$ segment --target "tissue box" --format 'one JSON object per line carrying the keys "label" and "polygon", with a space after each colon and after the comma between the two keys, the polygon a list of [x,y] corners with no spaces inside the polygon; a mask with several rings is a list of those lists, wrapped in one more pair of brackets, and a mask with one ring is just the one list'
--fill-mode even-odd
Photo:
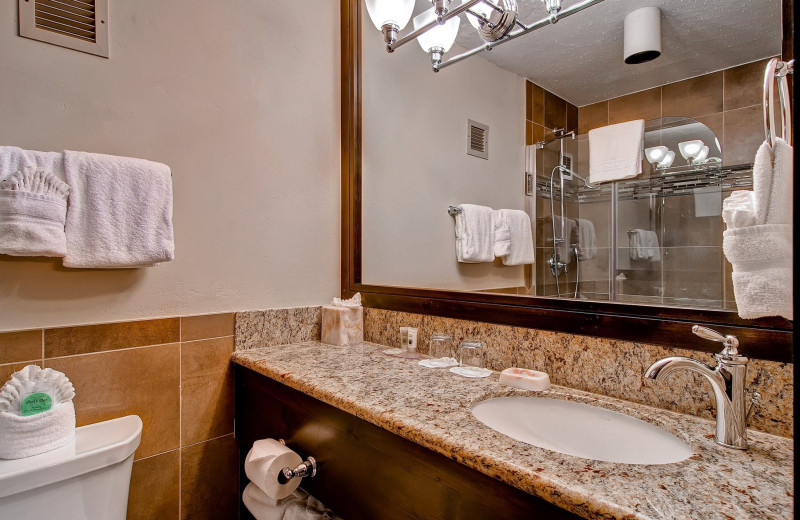
{"label": "tissue box", "polygon": [[363,342],[363,307],[327,306],[322,306],[322,325],[321,342],[337,345],[348,345]]}

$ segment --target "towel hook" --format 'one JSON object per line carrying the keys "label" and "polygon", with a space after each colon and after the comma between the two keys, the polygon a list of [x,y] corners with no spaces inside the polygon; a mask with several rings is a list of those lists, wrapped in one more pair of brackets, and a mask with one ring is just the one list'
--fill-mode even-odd
{"label": "towel hook", "polygon": [[[763,88],[763,108],[765,135],[767,142],[774,147],[776,138],[780,137],[790,144],[792,140],[791,131],[791,115],[787,74],[792,74],[794,60],[784,62],[777,58],[771,58],[766,67]],[[781,135],[778,135],[774,112],[776,107],[775,96],[775,86],[776,82],[778,87],[778,104],[780,108],[781,120]]]}

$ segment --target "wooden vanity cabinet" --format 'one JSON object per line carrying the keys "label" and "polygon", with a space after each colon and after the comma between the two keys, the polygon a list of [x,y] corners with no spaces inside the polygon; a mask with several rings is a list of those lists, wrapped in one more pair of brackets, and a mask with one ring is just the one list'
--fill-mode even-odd
{"label": "wooden vanity cabinet", "polygon": [[[423,447],[247,368],[236,365],[236,414],[235,429],[240,451],[240,494],[248,482],[244,469],[244,460],[254,441],[264,438],[281,438],[302,457],[313,456],[318,462],[318,476],[304,479],[302,487],[346,520],[496,520],[575,519],[580,517]],[[240,519],[247,520],[253,518],[240,500]]]}

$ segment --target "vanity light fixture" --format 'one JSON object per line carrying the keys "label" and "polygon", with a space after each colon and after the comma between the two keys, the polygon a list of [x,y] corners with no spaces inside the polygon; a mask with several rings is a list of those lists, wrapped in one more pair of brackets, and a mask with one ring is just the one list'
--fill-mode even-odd
{"label": "vanity light fixture", "polygon": [[[449,51],[455,40],[460,23],[460,17],[449,18],[444,24],[439,25],[435,25],[433,29],[421,34],[417,39],[424,52],[430,54],[433,67],[437,67],[445,53]],[[415,30],[425,26],[427,24],[436,19],[435,9],[431,9],[422,13],[414,18],[413,23]]]}
{"label": "vanity light fixture", "polygon": [[657,168],[662,169],[666,169],[671,167],[674,161],[676,155],[674,151],[668,151],[665,155],[663,159],[657,164]]}
{"label": "vanity light fixture", "polygon": [[684,159],[686,159],[689,164],[693,164],[695,158],[699,156],[705,145],[702,140],[693,140],[689,141],[681,142],[678,144],[679,150]]}
{"label": "vanity light fixture", "polygon": [[[521,36],[542,28],[603,1],[599,0],[582,0],[562,10],[562,0],[541,0],[549,16],[528,25],[519,20],[518,0],[464,0],[456,7],[452,7],[453,0],[430,0],[434,7],[414,18],[414,30],[401,37],[399,33],[408,23],[414,8],[415,0],[366,0],[367,9],[372,22],[383,34],[387,52],[391,53],[412,40],[417,39],[425,52],[430,54],[434,72]],[[445,60],[443,55],[451,49],[456,36],[462,14],[466,15],[469,22],[479,33],[485,43]]]}
{"label": "vanity light fixture", "polygon": [[701,164],[705,162],[707,160],[709,152],[709,147],[704,145],[701,150],[698,154],[694,159],[693,162],[696,164]]}
{"label": "vanity light fixture", "polygon": [[656,146],[656,147],[645,148],[645,154],[648,161],[652,164],[656,164],[661,162],[665,157],[667,155],[668,149],[666,146]]}
{"label": "vanity light fixture", "polygon": [[411,17],[415,3],[415,0],[366,0],[366,6],[370,17],[375,27],[383,33],[385,42],[389,45],[396,42],[398,33],[407,25]]}

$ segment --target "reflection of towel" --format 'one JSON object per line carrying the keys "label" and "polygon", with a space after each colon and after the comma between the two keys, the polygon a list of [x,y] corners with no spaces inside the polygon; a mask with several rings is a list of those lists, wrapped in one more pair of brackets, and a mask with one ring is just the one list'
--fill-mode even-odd
{"label": "reflection of towel", "polygon": [[644,120],[636,120],[593,129],[588,132],[589,143],[590,183],[596,183],[620,180],[634,177],[642,173],[642,152],[644,133]]}
{"label": "reflection of towel", "polygon": [[[552,219],[555,226],[555,233],[556,237],[564,239],[556,248],[561,261],[565,263],[571,263],[573,256],[573,251],[571,246],[571,242],[576,224],[575,220],[568,218],[563,218],[556,215],[552,217]],[[562,232],[562,222],[563,224],[563,235]]]}
{"label": "reflection of towel", "polygon": [[65,169],[70,190],[70,202],[66,220],[67,254],[64,259],[64,266],[79,268],[103,268],[140,267],[173,260],[174,254],[172,215],[172,186],[170,169],[166,165],[140,159],[65,151]]}
{"label": "reflection of towel", "polygon": [[656,262],[661,260],[660,249],[657,234],[653,231],[641,229],[636,229],[629,234],[630,256],[632,260],[647,260]]}
{"label": "reflection of towel", "polygon": [[793,320],[792,291],[793,282],[792,261],[792,224],[765,224],[726,230],[723,234],[723,252],[732,265],[732,277],[735,299],[740,318],[751,319],[768,316],[781,316]]}
{"label": "reflection of towel", "polygon": [[493,262],[494,258],[494,245],[495,241],[494,230],[493,210],[489,207],[469,204],[462,204],[457,206],[462,210],[455,215],[456,243],[457,262],[468,263]]}
{"label": "reflection of towel", "polygon": [[499,212],[505,222],[509,232],[510,238],[510,247],[507,255],[501,256],[502,260],[505,265],[522,265],[534,263],[534,250],[530,219],[527,213],[521,210],[501,209]]}
{"label": "reflection of towel", "polygon": [[596,237],[595,228],[592,222],[586,219],[577,219],[574,234],[573,243],[577,245],[577,252],[578,260],[584,261],[594,258],[597,253]]}
{"label": "reflection of towel", "polygon": [[494,248],[494,256],[499,258],[508,255],[511,249],[511,235],[508,222],[502,210],[496,210],[493,214],[493,227],[495,235]]}
{"label": "reflection of towel", "polygon": [[722,198],[721,186],[707,186],[693,189],[694,197],[695,217],[703,217],[718,216],[721,214]]}

